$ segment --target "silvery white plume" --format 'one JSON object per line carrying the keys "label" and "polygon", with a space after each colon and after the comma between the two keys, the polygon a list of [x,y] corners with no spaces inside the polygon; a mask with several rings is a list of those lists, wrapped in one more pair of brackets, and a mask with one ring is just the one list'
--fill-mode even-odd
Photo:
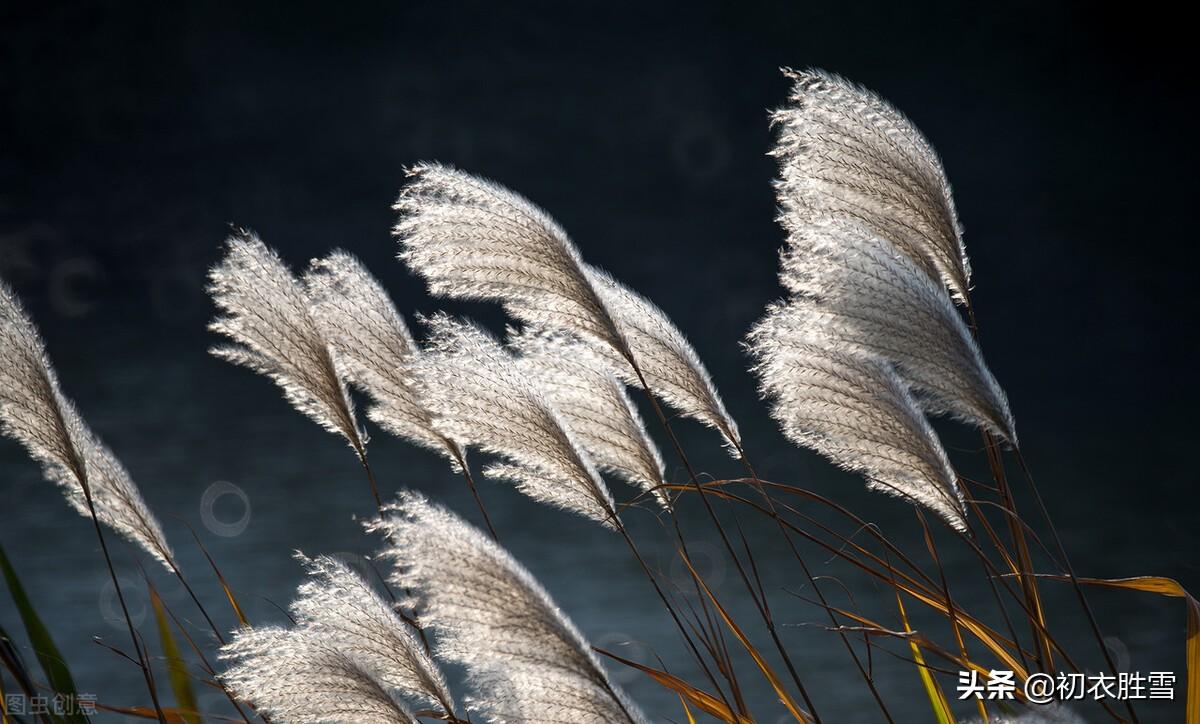
{"label": "silvery white plume", "polygon": [[327,641],[319,632],[305,628],[291,629],[265,627],[240,629],[232,642],[221,648],[220,659],[235,662],[222,677],[222,681],[237,698],[250,703],[258,710],[288,724],[313,724],[335,722],[350,724],[416,724],[417,718],[390,694],[375,672]]}
{"label": "silvery white plume", "polygon": [[643,422],[628,396],[624,386],[613,374],[608,362],[597,354],[594,346],[561,333],[526,331],[510,334],[509,346],[517,354],[516,366],[557,410],[584,450],[602,470],[618,475],[630,483],[652,493],[661,504],[666,504],[666,495],[657,488],[663,484],[663,463],[658,450],[647,434]]}
{"label": "silvery white plume", "polygon": [[974,339],[940,283],[924,274],[912,260],[858,224],[830,221],[793,232],[783,259],[781,281],[795,296],[795,313],[786,316],[800,327],[795,332],[834,348],[856,350],[880,356],[895,364],[899,373],[912,387],[924,409],[935,414],[947,414],[988,429],[1015,444],[1015,428],[1005,394],[989,370]]}
{"label": "silvery white plume", "polygon": [[964,508],[954,473],[941,444],[905,384],[886,361],[873,356],[838,349],[822,340],[804,337],[803,310],[793,303],[773,304],[748,336],[748,347],[756,359],[761,392],[772,404],[771,412],[790,441],[819,452],[843,468],[862,474],[871,488],[909,499],[934,510],[958,530],[966,530]]}
{"label": "silvery white plume", "polygon": [[777,187],[783,210],[782,222],[789,230],[832,217],[853,219],[894,244],[933,277],[942,281],[959,301],[965,300],[969,287],[970,269],[952,196],[940,159],[922,134],[903,114],[874,94],[838,76],[815,70],[802,72],[784,71],[794,81],[790,105],[773,113],[772,120],[779,129],[777,143],[772,153],[780,159],[781,169]]}
{"label": "silvery white plume", "polygon": [[453,714],[453,701],[442,673],[426,652],[420,640],[384,599],[359,575],[342,562],[323,555],[315,559],[300,557],[308,570],[309,578],[297,589],[298,598],[290,605],[292,616],[300,627],[310,630],[325,643],[338,649],[349,657],[370,667],[387,688],[437,708],[448,714]]}
{"label": "silvery white plume", "polygon": [[230,338],[235,344],[212,348],[213,355],[270,377],[282,390],[289,403],[327,430],[344,437],[361,459],[365,454],[365,434],[359,430],[346,385],[325,338],[308,308],[308,300],[303,286],[276,254],[254,234],[242,231],[228,238],[225,259],[210,271],[209,293],[224,314],[213,321],[208,328]]}
{"label": "silvery white plume", "polygon": [[429,413],[425,410],[403,371],[410,360],[421,353],[407,326],[384,289],[356,258],[340,249],[322,259],[313,261],[304,279],[313,314],[351,383],[369,395],[374,403],[367,413],[368,417],[390,433],[447,456],[456,465],[457,452],[452,443],[433,429]]}
{"label": "silvery white plume", "polygon": [[408,492],[384,517],[368,526],[387,535],[390,543],[383,553],[398,564],[392,579],[395,584],[417,592],[424,622],[437,633],[437,657],[466,667],[474,693],[467,706],[488,722],[515,724],[558,722],[581,724],[643,723],[646,719],[609,678],[582,635],[525,569],[490,539],[448,511]]}
{"label": "silvery white plume", "polygon": [[44,475],[61,487],[69,503],[84,516],[91,516],[84,492],[84,485],[89,487],[98,519],[126,538],[140,545],[148,554],[168,567],[173,567],[173,555],[159,524],[144,502],[138,489],[115,455],[90,430],[71,401],[63,395],[38,331],[10,288],[0,280],[0,431],[21,443],[33,458],[42,465]]}
{"label": "silvery white plume", "polygon": [[502,302],[509,314],[531,326],[577,330],[622,348],[621,338],[585,272],[580,254],[563,230],[549,215],[521,196],[497,184],[445,166],[428,164],[415,166],[409,173],[411,178],[393,207],[401,216],[393,231],[402,245],[401,259],[425,278],[432,294],[454,298]]}
{"label": "silvery white plume", "polygon": [[426,351],[409,366],[422,401],[433,416],[434,428],[462,446],[473,446],[506,459],[508,464],[492,465],[484,470],[485,475],[513,480],[521,491],[537,500],[575,512],[613,528],[615,508],[609,492],[592,463],[560,415],[517,366],[512,357],[495,338],[477,326],[439,315],[428,320],[430,335]]}
{"label": "silvery white plume", "polygon": [[[720,431],[731,453],[740,454],[741,442],[737,424],[726,410],[711,378],[692,346],[664,312],[651,302],[598,269],[590,268],[589,273],[605,304],[615,319],[632,355],[653,393],[682,414]],[[607,354],[619,375],[629,384],[641,387],[641,381],[627,361],[620,358],[618,349],[610,347],[599,350]]]}
{"label": "silvery white plume", "polygon": [[735,450],[740,444],[736,425],[727,412],[708,374],[689,343],[660,309],[595,268],[586,265],[568,236],[548,214],[523,197],[489,181],[437,165],[423,165],[412,170],[413,178],[393,207],[402,215],[394,230],[402,247],[400,258],[427,280],[431,293],[455,298],[500,301],[510,315],[534,328],[563,330],[601,344],[626,383],[639,383],[628,361],[634,359],[654,393],[685,415],[718,429]]}

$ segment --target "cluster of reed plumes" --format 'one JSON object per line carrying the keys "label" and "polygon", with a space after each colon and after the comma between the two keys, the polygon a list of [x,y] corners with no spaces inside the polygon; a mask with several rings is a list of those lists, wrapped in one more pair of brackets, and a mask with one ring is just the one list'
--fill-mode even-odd
{"label": "cluster of reed plumes", "polygon": [[[740,724],[779,708],[797,722],[822,721],[820,709],[783,641],[752,549],[727,533],[722,513],[761,516],[777,528],[818,608],[862,676],[864,705],[889,722],[894,718],[876,683],[869,650],[894,637],[907,650],[937,721],[955,718],[933,658],[955,670],[1011,669],[1022,682],[1033,672],[1080,668],[1049,631],[1024,522],[1018,514],[1004,464],[1010,456],[1028,479],[1007,397],[983,360],[969,300],[970,270],[945,172],[930,145],[904,116],[876,96],[837,77],[819,72],[791,73],[791,101],[772,115],[777,134],[779,220],[787,235],[779,275],[787,296],[771,305],[745,339],[764,400],[787,438],[864,477],[868,486],[913,504],[939,576],[930,575],[861,516],[810,490],[760,479],[715,384],[683,333],[652,302],[586,261],[561,227],[534,203],[496,184],[437,163],[415,166],[396,203],[399,257],[438,297],[499,302],[516,325],[500,338],[473,322],[439,314],[419,320],[425,335],[419,343],[379,282],[350,254],[336,250],[298,276],[251,231],[233,233],[208,288],[221,313],[210,328],[229,340],[212,353],[271,378],[295,408],[347,443],[364,470],[377,509],[365,528],[383,542],[378,558],[392,569],[379,587],[336,558],[300,558],[309,574],[290,608],[291,627],[251,627],[226,586],[242,625],[228,642],[214,625],[222,668],[194,647],[204,679],[224,691],[242,717],[284,722],[467,722],[644,722],[648,719],[614,682],[589,643],[528,572],[502,548],[467,456],[473,450],[491,461],[478,472],[606,528],[630,550],[705,680],[690,683],[657,668],[611,655],[615,666],[631,666],[678,695],[686,721],[699,716]],[[98,441],[60,390],[34,327],[7,288],[0,286],[0,425],[31,452],[81,512],[119,532],[183,578],[160,527],[113,454]],[[366,417],[384,431],[442,455],[473,493],[485,531],[412,491],[388,503],[368,460],[369,439],[353,402],[354,391],[368,399]],[[895,593],[900,626],[886,626],[830,602],[802,555],[800,543],[836,558]],[[980,560],[1006,627],[999,631],[954,601],[923,511],[930,511]],[[694,565],[676,509],[695,500],[759,615],[756,621],[737,621]],[[622,518],[635,510],[656,515],[690,574],[694,597],[687,602],[644,557]],[[694,470],[663,409],[712,427],[745,474],[715,481]],[[970,485],[959,476],[929,420],[931,414],[979,428],[995,486]],[[687,478],[673,481],[629,389],[639,389]],[[949,648],[909,626],[904,601],[945,617],[954,638]],[[1047,555],[1074,589],[1099,641],[1081,586],[1061,547]],[[150,655],[131,624],[133,654],[155,696]],[[747,700],[746,676],[764,677],[774,701]],[[815,507],[843,518],[854,532],[843,533],[809,514]],[[457,695],[440,668],[447,664],[468,675]],[[976,702],[982,720],[1013,715]],[[156,700],[141,714],[167,721],[166,709]],[[772,651],[753,644],[753,631],[769,636]],[[1114,718],[1136,721],[1136,712],[1105,708]],[[615,496],[605,476],[630,485]],[[872,536],[882,555],[857,541]],[[1010,612],[1029,629],[1023,640]]]}

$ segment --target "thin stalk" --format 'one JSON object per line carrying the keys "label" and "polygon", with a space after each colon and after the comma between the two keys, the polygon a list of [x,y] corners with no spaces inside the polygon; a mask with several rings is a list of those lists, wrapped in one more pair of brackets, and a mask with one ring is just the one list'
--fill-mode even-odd
{"label": "thin stalk", "polygon": [[153,678],[149,668],[148,657],[144,654],[127,607],[123,592],[115,571],[94,503],[90,487],[85,478],[80,479],[86,501],[103,554],[110,578],[113,583],[124,618],[146,683],[160,724],[166,724],[166,718],[159,702]]}
{"label": "thin stalk", "polygon": [[[1042,516],[1051,532],[1060,555],[1102,654],[1111,672],[1117,675],[1117,667],[1106,645],[1097,621],[1071,565],[1064,546],[1043,499],[1019,447],[1014,445],[1013,449],[1015,457],[1039,508]],[[988,445],[989,463],[994,458],[993,470],[1003,469],[999,451],[990,434],[984,431],[984,442]],[[979,338],[979,330],[973,307],[968,297],[966,305],[972,337]],[[1127,699],[1124,704],[1133,722],[1137,724],[1138,720],[1131,701]],[[1000,484],[1002,494],[1009,494],[1007,484]],[[1037,589],[1036,580],[1032,580],[1031,586],[1035,596]],[[1040,601],[1037,611],[1041,612]],[[1015,507],[1011,509],[1015,517]]]}
{"label": "thin stalk", "polygon": [[[767,505],[770,515],[775,521],[790,550],[800,566],[805,576],[851,657],[885,718],[889,723],[894,721],[871,676],[863,665],[844,631],[840,629],[836,618],[819,586],[779,516],[772,498],[766,491],[756,473],[743,448],[739,445],[737,449],[740,459],[753,481],[753,485]],[[767,617],[771,616],[768,608]],[[764,604],[767,600],[763,594]]]}
{"label": "thin stalk", "polygon": [[[1020,568],[1019,582],[1025,594],[1029,608],[1035,612],[1040,624],[1045,628],[1045,620],[1037,584],[1023,529],[1014,522],[1018,515],[1015,500],[1009,487],[996,441],[989,431],[982,429],[981,434],[985,448],[988,464],[1002,502],[1013,515],[1005,519],[1015,548]],[[1039,633],[1031,618],[1034,642],[1038,652],[1038,667],[1045,673],[1054,666],[1048,643]],[[979,330],[972,303],[968,297],[964,297],[969,328],[974,339],[979,341]]]}
{"label": "thin stalk", "polygon": [[464,478],[482,516],[488,530],[494,541],[499,542],[498,536],[489,515],[478,491],[477,487],[464,456],[455,444],[448,443],[455,459],[462,472]]}
{"label": "thin stalk", "polygon": [[659,584],[652,570],[642,555],[625,527],[616,516],[615,512],[610,512],[615,527],[626,543],[652,585],[655,591],[683,636],[686,643],[709,681],[726,706],[731,712],[735,707],[731,704],[695,645],[671,603]]}
{"label": "thin stalk", "polygon": [[626,357],[634,371],[656,416],[666,432],[677,455],[685,467],[690,479],[734,564],[738,573],[760,613],[776,647],[784,661],[790,675],[816,723],[820,724],[821,719],[791,660],[762,604],[755,594],[753,585],[750,581],[726,533],[705,493],[692,466],[643,374],[632,355],[628,353]]}
{"label": "thin stalk", "polygon": [[[936,545],[923,512],[919,508],[914,506],[914,510],[922,528],[929,552],[939,573],[942,590],[946,601],[948,616],[951,623],[953,633],[961,655],[964,661],[970,661],[970,657],[959,625],[958,618],[951,594],[944,567],[941,562]],[[977,698],[976,702],[983,724],[988,724],[989,717],[982,698]],[[1019,640],[1016,647],[1020,651]]]}
{"label": "thin stalk", "polygon": [[[1075,573],[1060,536],[1052,521],[1047,507],[1033,479],[1022,453],[1018,447],[1013,450],[1019,466],[1038,505],[1041,513],[1051,533],[1057,549],[1075,590],[1080,603],[1110,671],[1117,676],[1118,669],[1106,645],[1097,621]],[[1125,702],[1126,708],[1133,722],[1137,724],[1138,720],[1131,701],[1127,699]]]}
{"label": "thin stalk", "polygon": [[360,462],[366,474],[376,506],[381,516],[384,506],[383,501],[371,467],[368,462],[365,449],[362,444],[355,442],[355,451]]}

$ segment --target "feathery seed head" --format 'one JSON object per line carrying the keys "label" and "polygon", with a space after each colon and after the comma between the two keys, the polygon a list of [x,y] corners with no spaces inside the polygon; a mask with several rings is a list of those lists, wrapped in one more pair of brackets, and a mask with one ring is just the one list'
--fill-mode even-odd
{"label": "feathery seed head", "polygon": [[37,329],[10,288],[0,280],[0,431],[21,443],[33,458],[42,465],[44,475],[61,487],[69,503],[84,516],[91,516],[85,493],[87,487],[99,520],[141,547],[151,556],[168,567],[173,567],[174,558],[160,525],[145,503],[131,477],[110,449],[101,442],[86,424],[72,402],[64,396]]}
{"label": "feathery seed head", "polygon": [[1002,438],[1016,444],[1014,424],[1006,396],[985,363],[981,351],[941,284],[923,273],[919,266],[889,243],[855,222],[831,220],[811,226],[795,236],[783,256],[781,280],[794,296],[795,313],[787,316],[787,321],[799,328],[795,331],[839,349],[848,349],[879,356],[895,364],[898,372],[912,387],[925,411],[948,415],[990,430]]}
{"label": "feathery seed head", "polygon": [[310,576],[297,590],[297,598],[290,607],[292,615],[298,625],[314,632],[325,642],[335,647],[347,656],[368,666],[385,686],[448,713],[453,711],[453,701],[442,673],[425,651],[421,642],[411,629],[367,582],[344,563],[328,556],[309,559],[299,555]]}
{"label": "feathery seed head", "polygon": [[258,710],[280,720],[295,724],[321,724],[332,721],[360,724],[419,724],[415,715],[391,695],[370,666],[343,651],[317,631],[309,628],[284,629],[274,626],[239,630],[233,640],[221,649],[220,659],[234,663],[221,677],[222,681],[237,698],[251,703]]}
{"label": "feathery seed head", "polygon": [[566,422],[517,365],[511,354],[491,335],[475,325],[457,321],[443,314],[426,320],[430,330],[426,351],[409,367],[422,402],[432,415],[434,427],[439,433],[465,447],[474,446],[505,459],[506,463],[485,467],[484,474],[512,480],[522,492],[537,500],[575,512],[609,527],[616,527],[615,507],[610,494],[589,457]]}
{"label": "feathery seed head", "polygon": [[412,170],[412,179],[393,208],[401,213],[395,232],[403,248],[399,257],[426,280],[432,293],[453,298],[498,301],[511,316],[532,328],[560,330],[594,342],[626,384],[640,384],[639,369],[653,393],[684,414],[720,430],[733,452],[741,448],[737,427],[725,408],[710,378],[690,344],[659,308],[602,272],[584,263],[576,247],[550,216],[524,198],[496,184],[438,165],[421,165]]}
{"label": "feathery seed head", "polygon": [[794,82],[790,105],[773,113],[771,122],[779,130],[773,154],[780,161],[780,176],[775,185],[782,210],[780,221],[790,232],[826,218],[845,217],[856,219],[873,233],[887,239],[935,279],[940,279],[959,302],[966,301],[970,280],[970,268],[950,188],[940,158],[908,118],[878,96],[838,76],[817,70],[784,72]]}
{"label": "feathery seed head", "polygon": [[398,503],[387,510],[384,517],[368,524],[368,529],[386,534],[389,542],[383,554],[397,564],[391,581],[398,586],[416,591],[421,601],[422,620],[437,633],[437,657],[466,667],[475,695],[467,705],[488,722],[570,721],[582,724],[641,723],[647,720],[608,677],[583,636],[558,608],[530,573],[494,542],[449,511],[414,493],[402,493]]}
{"label": "feathery seed head", "polygon": [[805,308],[793,302],[772,305],[748,336],[748,348],[755,357],[762,396],[772,402],[771,413],[791,441],[822,454],[841,467],[863,475],[871,488],[909,499],[936,512],[957,529],[965,530],[965,509],[953,470],[937,437],[907,387],[888,362],[877,357],[827,344],[825,340],[806,335]]}
{"label": "feathery seed head", "polygon": [[373,403],[366,416],[391,433],[418,445],[442,454],[456,466],[459,452],[452,442],[434,430],[429,415],[406,376],[405,368],[421,353],[406,324],[382,286],[355,257],[344,251],[336,251],[323,258],[312,262],[304,277],[311,312],[350,383],[370,396]]}
{"label": "feathery seed head", "polygon": [[225,258],[210,271],[209,292],[222,313],[209,325],[210,329],[231,339],[233,344],[212,348],[214,355],[267,376],[278,385],[291,405],[327,430],[344,437],[360,458],[365,455],[366,434],[359,429],[341,369],[309,308],[309,303],[304,287],[276,254],[251,232],[239,231],[227,240]]}
{"label": "feathery seed head", "polygon": [[649,437],[640,416],[630,400],[623,384],[615,377],[608,361],[597,352],[595,346],[560,332],[526,330],[519,332],[510,329],[508,345],[516,354],[515,365],[557,410],[582,447],[602,470],[616,474],[632,484],[652,493],[662,506],[668,505],[668,499],[660,487],[663,482],[663,464],[659,451]]}

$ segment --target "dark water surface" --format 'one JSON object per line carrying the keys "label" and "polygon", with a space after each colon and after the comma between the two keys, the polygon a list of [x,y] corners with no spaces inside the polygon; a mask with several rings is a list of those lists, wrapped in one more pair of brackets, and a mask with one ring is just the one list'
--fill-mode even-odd
{"label": "dark water surface", "polygon": [[[434,158],[494,177],[543,204],[571,232],[585,256],[658,302],[693,340],[739,424],[760,475],[829,495],[877,525],[923,566],[929,562],[912,510],[783,441],[757,397],[738,341],[779,289],[766,110],[786,97],[778,65],[827,67],[875,87],[912,116],[943,155],[966,228],[985,354],[1011,400],[1027,458],[1081,575],[1169,575],[1200,591],[1194,459],[1196,247],[1189,214],[1197,188],[1180,33],[1149,16],[1039,3],[982,12],[947,6],[696,6],[683,10],[544,4],[502,15],[483,4],[418,3],[389,10],[292,6],[287,9],[92,5],[3,9],[0,83],[0,273],[29,301],[69,395],[133,473],[208,609],[229,629],[233,618],[185,524],[196,529],[255,622],[279,622],[301,574],[291,552],[367,555],[377,547],[355,519],[372,514],[370,491],[349,449],[288,408],[268,381],[208,357],[203,276],[231,222],[254,227],[295,266],[338,245],[360,254],[409,314],[445,308],[502,324],[494,308],[433,301],[393,258],[390,205],[408,163]],[[119,706],[149,703],[137,670],[91,640],[128,647],[93,532],[12,443],[0,442],[0,538],[70,663],[80,688]],[[702,683],[648,584],[619,540],[588,522],[531,503],[507,486],[484,482],[482,490],[504,542],[596,644]],[[770,522],[743,511],[741,519],[802,680],[826,722],[875,721],[880,716],[847,656]],[[1181,602],[1145,594],[1095,591],[1090,599],[1121,668],[1176,671],[1183,696],[1185,619]],[[436,458],[375,431],[370,454],[384,489],[421,489],[475,521],[466,487]],[[833,602],[898,628],[893,597],[829,554],[806,544],[802,551]],[[684,528],[717,593],[764,647],[761,626],[703,511],[685,505]],[[1003,628],[979,565],[961,542],[937,538],[953,593],[964,607]],[[1069,585],[1044,584],[1051,628],[1081,665],[1096,670],[1101,657]],[[883,696],[898,722],[929,720],[914,668],[877,649],[871,661]],[[699,470],[718,479],[742,474],[710,431],[679,420],[682,442]],[[683,577],[664,530],[648,510],[625,515],[653,565]],[[684,720],[675,696],[618,667],[614,675],[656,721]],[[970,477],[987,476],[975,434],[940,424],[951,458]],[[120,544],[115,551],[142,632],[156,638],[133,550]],[[785,721],[751,664],[742,660],[743,683],[763,722]],[[171,608],[195,624],[199,617],[176,583],[144,561]],[[914,625],[949,646],[950,631],[911,602]],[[1140,708],[1143,721],[1182,721],[1182,701]],[[686,480],[663,435],[652,426],[675,481]],[[0,626],[21,631],[16,611],[0,597]],[[1036,504],[1018,484],[1020,509],[1036,522]],[[222,712],[220,695],[205,692],[202,705]]]}

